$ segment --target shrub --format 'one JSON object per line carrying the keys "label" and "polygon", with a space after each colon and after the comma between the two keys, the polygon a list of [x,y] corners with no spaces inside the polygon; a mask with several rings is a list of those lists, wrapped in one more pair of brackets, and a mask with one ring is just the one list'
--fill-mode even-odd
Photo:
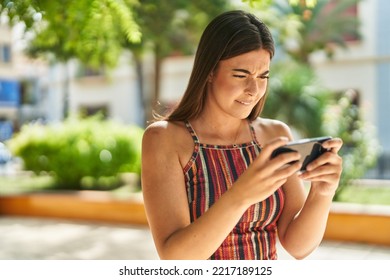
{"label": "shrub", "polygon": [[269,84],[268,95],[264,110],[263,116],[278,119],[285,122],[301,137],[316,137],[324,135],[328,135],[341,138],[344,143],[340,153],[343,159],[343,171],[339,187],[334,199],[338,200],[340,194],[352,179],[362,178],[368,170],[376,164],[380,149],[374,127],[363,119],[358,104],[354,104],[355,93],[351,90],[338,93],[332,92],[321,85],[313,69],[306,65],[291,61],[274,64],[272,70],[273,74]]}
{"label": "shrub", "polygon": [[378,156],[380,152],[380,146],[376,134],[375,128],[363,119],[359,107],[353,103],[349,95],[348,94],[352,90],[340,94],[341,97],[337,96],[336,101],[333,105],[328,106],[327,112],[324,116],[324,125],[328,134],[340,137],[343,141],[343,147],[339,152],[343,159],[343,171],[339,187],[334,198],[337,201],[340,195],[345,188],[353,179],[362,178],[368,170],[374,166],[377,162]]}
{"label": "shrub", "polygon": [[287,123],[292,128],[299,133],[301,137],[318,137],[323,135],[323,115],[327,105],[331,97],[330,92],[320,84],[314,71],[309,66],[292,61],[283,61],[274,64],[271,69],[272,75],[269,84],[267,100],[262,115],[269,118],[278,119]]}
{"label": "shrub", "polygon": [[55,178],[57,187],[67,189],[96,188],[111,188],[119,179],[118,173],[129,172],[140,173],[142,128],[122,124],[102,119],[96,116],[82,119],[72,117],[60,123],[46,125],[40,124],[31,124],[23,126],[20,132],[7,143],[14,155],[22,158],[25,169],[33,171],[37,174],[48,173]]}

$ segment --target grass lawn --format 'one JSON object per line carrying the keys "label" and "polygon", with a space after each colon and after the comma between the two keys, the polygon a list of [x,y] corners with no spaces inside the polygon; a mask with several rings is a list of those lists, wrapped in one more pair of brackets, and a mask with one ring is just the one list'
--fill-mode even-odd
{"label": "grass lawn", "polygon": [[41,176],[27,175],[26,175],[14,177],[15,176],[0,176],[0,195],[4,195],[17,194],[52,189],[54,185],[54,180],[49,176]]}
{"label": "grass lawn", "polygon": [[[390,205],[390,182],[388,186],[377,186],[373,185],[367,186],[353,185],[345,187],[340,196],[338,201],[342,202],[368,204]],[[52,190],[54,185],[53,179],[49,176],[27,176],[10,177],[0,176],[0,195],[5,195],[46,190]],[[126,198],[134,194],[135,189],[128,186],[124,186],[110,191],[114,195],[120,198]],[[135,190],[139,191],[139,189]]]}
{"label": "grass lawn", "polygon": [[358,203],[363,204],[371,204],[386,205],[390,205],[390,186],[355,186],[351,185],[346,187],[340,194],[339,201],[342,202]]}

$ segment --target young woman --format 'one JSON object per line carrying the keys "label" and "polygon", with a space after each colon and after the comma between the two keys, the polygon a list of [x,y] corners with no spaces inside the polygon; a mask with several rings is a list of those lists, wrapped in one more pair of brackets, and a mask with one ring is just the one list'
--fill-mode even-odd
{"label": "young woman", "polygon": [[[300,164],[285,165],[300,158],[298,153],[283,154],[271,159],[271,152],[292,139],[290,129],[282,122],[259,117],[265,102],[270,63],[274,53],[274,43],[268,28],[252,14],[241,11],[231,11],[221,14],[209,23],[200,40],[187,90],[175,110],[164,119],[155,122],[146,129],[143,139],[142,160],[142,186],[147,217],[159,256],[163,259],[277,259],[276,244],[277,237],[285,249],[294,257],[300,259],[311,253],[322,240],[332,199],[338,184],[342,168],[342,160],[337,153],[342,145],[342,140],[335,138],[323,143],[323,147],[330,150],[309,165],[306,173],[299,173]],[[311,188],[307,196],[301,180],[311,180]]]}

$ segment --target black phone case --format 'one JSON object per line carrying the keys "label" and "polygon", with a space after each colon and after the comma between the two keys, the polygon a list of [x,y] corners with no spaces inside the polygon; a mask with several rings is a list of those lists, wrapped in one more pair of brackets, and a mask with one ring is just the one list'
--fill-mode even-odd
{"label": "black phone case", "polygon": [[[323,148],[320,144],[332,138],[326,135],[325,137],[311,138],[303,139],[296,142],[291,142],[284,146],[275,149],[271,155],[271,159],[283,153],[290,152],[300,152],[301,156],[302,165],[300,171],[305,171],[308,164],[314,160],[327,151],[327,149]],[[295,161],[290,163],[291,164],[295,163]]]}

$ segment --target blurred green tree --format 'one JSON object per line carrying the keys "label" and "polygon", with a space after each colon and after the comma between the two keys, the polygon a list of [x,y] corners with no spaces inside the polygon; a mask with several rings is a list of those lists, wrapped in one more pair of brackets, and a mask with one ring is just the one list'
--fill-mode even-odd
{"label": "blurred green tree", "polygon": [[0,5],[0,15],[7,15],[11,25],[23,23],[25,27],[25,33],[29,39],[27,48],[27,52],[30,56],[35,57],[43,55],[50,61],[63,63],[65,67],[65,75],[63,87],[64,106],[63,113],[66,117],[68,113],[69,79],[67,64],[71,59],[76,58],[89,67],[97,69],[103,66],[114,67],[117,62],[122,50],[121,39],[131,42],[139,42],[141,35],[138,25],[134,21],[132,9],[138,2],[131,0],[124,1],[106,0],[91,0],[58,2],[49,0],[35,1],[31,0],[17,1],[5,0]]}
{"label": "blurred green tree", "polygon": [[324,135],[326,133],[323,126],[323,116],[327,106],[331,99],[330,91],[323,86],[318,79],[313,69],[307,65],[292,60],[278,61],[271,66],[272,77],[269,82],[267,102],[262,115],[270,118],[282,120],[287,123],[299,133],[300,137],[316,137]]}
{"label": "blurred green tree", "polygon": [[[242,0],[242,2],[246,3],[246,2],[250,4],[248,5],[254,6],[259,3],[264,6],[262,7],[267,7],[272,4],[275,0]],[[299,3],[305,4],[305,5],[310,7],[315,5],[317,2],[317,0],[288,0],[288,3],[292,5],[295,5]]]}
{"label": "blurred green tree", "polygon": [[[70,60],[76,58],[88,67],[94,69],[109,68],[115,66],[124,49],[130,49],[134,55],[140,95],[149,118],[152,110],[159,98],[161,63],[164,58],[175,53],[192,54],[200,35],[200,31],[210,19],[228,7],[229,0],[216,0],[212,1],[202,0],[195,1],[177,0],[143,0],[139,2],[135,0],[118,1],[112,0],[86,0],[61,2],[45,0],[41,1],[25,0],[27,1],[4,1],[0,6],[0,14],[6,14],[9,18],[12,25],[23,21],[30,38],[27,53],[33,56],[44,55],[50,59],[54,59],[65,64]],[[150,98],[146,98],[143,86],[142,56],[145,51],[152,51],[154,58],[154,77],[152,94]],[[68,103],[68,78],[64,80],[64,105]],[[68,110],[65,105],[65,116]],[[141,41],[141,31],[144,36]]]}
{"label": "blurred green tree", "polygon": [[359,178],[365,175],[366,171],[373,167],[377,162],[378,156],[381,151],[374,126],[364,120],[358,102],[358,93],[354,90],[350,89],[345,92],[338,92],[332,103],[326,109],[323,120],[327,130],[332,135],[336,135],[343,139],[344,143],[340,153],[343,158],[343,175],[341,179],[340,186],[337,190],[334,199],[337,200],[345,187],[351,180]]}
{"label": "blurred green tree", "polygon": [[337,47],[347,48],[347,37],[356,40],[361,38],[358,28],[360,24],[356,14],[348,13],[349,10],[354,9],[361,0],[345,0],[341,1],[333,0],[316,0],[314,4],[309,3],[314,1],[290,1],[289,5],[282,1],[274,1],[272,7],[277,10],[278,18],[285,18],[292,17],[298,19],[301,24],[297,26],[298,35],[294,38],[287,36],[278,36],[280,46],[293,58],[300,62],[310,64],[309,56],[314,52],[320,50],[325,51],[328,57],[332,57]]}
{"label": "blurred green tree", "polygon": [[325,51],[328,57],[332,57],[337,47],[347,48],[347,38],[354,40],[360,39],[359,26],[360,22],[354,13],[351,13],[362,0],[255,0],[241,0],[247,2],[254,8],[258,9],[261,18],[273,29],[277,45],[283,49],[289,56],[300,62],[310,64],[309,55],[316,51]]}
{"label": "blurred green tree", "polygon": [[250,0],[252,6],[261,10],[258,15],[272,28],[277,46],[282,52],[273,64],[271,69],[272,75],[270,82],[267,104],[264,110],[264,116],[283,120],[296,129],[302,137],[315,137],[326,133],[323,120],[327,105],[333,102],[333,95],[319,81],[309,59],[310,55],[315,51],[322,50],[331,56],[334,50],[334,45],[345,47],[347,35],[359,39],[358,28],[358,20],[354,16],[346,14],[348,10],[361,0],[335,1],[331,0],[295,1],[291,0],[277,1]]}
{"label": "blurred green tree", "polygon": [[101,66],[115,66],[121,53],[122,48],[120,39],[125,35],[126,40],[137,43],[141,38],[139,27],[134,20],[132,10],[137,2],[133,0],[120,1],[110,0],[89,0],[60,2],[47,0],[37,1],[31,0],[17,1],[5,0],[0,5],[0,14],[7,15],[11,24],[24,23],[26,32],[30,39],[28,43],[30,54],[50,54],[58,61],[65,62],[73,58],[77,58],[90,67],[97,68]]}
{"label": "blurred green tree", "polygon": [[[346,185],[352,180],[364,176],[368,169],[375,165],[380,150],[374,128],[365,121],[359,109],[358,104],[354,104],[349,97],[352,90],[338,93],[331,92],[318,82],[314,68],[310,62],[310,55],[317,51],[324,51],[329,58],[333,57],[336,48],[348,48],[347,39],[359,40],[361,36],[358,31],[360,22],[356,16],[356,7],[361,0],[347,0],[343,1],[329,0],[303,1],[272,1],[250,0],[253,6],[268,7],[270,10],[264,10],[259,14],[273,30],[276,43],[282,52],[271,67],[271,77],[268,92],[268,99],[262,115],[283,120],[296,130],[303,137],[311,137],[326,134],[343,138],[344,145],[340,153],[343,158],[343,172],[340,185],[334,199],[337,200]],[[354,10],[355,13],[347,13]]]}
{"label": "blurred green tree", "polygon": [[[205,0],[192,1],[182,0],[142,0],[141,5],[134,7],[134,16],[141,29],[143,35],[141,42],[135,44],[128,41],[124,42],[124,47],[130,49],[133,53],[136,65],[140,95],[144,100],[145,116],[146,120],[152,120],[152,112],[160,98],[160,90],[161,68],[164,58],[173,55],[189,55],[195,52],[197,43],[201,34],[201,32],[209,21],[218,14],[230,7],[228,0],[215,0],[211,1]],[[153,87],[149,95],[144,92],[143,85],[143,54],[150,51],[153,53],[154,63],[153,67],[154,71]]]}

